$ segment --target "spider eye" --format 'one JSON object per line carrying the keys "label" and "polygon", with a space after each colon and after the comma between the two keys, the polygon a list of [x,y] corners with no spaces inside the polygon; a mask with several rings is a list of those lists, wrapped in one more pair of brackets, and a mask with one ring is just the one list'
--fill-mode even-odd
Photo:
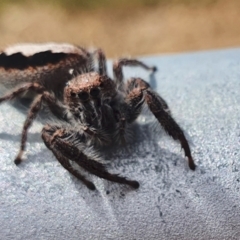
{"label": "spider eye", "polygon": [[78,95],[79,99],[83,101],[84,101],[88,100],[89,96],[89,94],[87,92],[83,91],[81,92],[79,92]]}
{"label": "spider eye", "polygon": [[70,93],[71,97],[76,97],[76,93],[72,92]]}
{"label": "spider eye", "polygon": [[90,95],[93,97],[98,97],[100,93],[100,90],[97,88],[92,88],[90,91]]}

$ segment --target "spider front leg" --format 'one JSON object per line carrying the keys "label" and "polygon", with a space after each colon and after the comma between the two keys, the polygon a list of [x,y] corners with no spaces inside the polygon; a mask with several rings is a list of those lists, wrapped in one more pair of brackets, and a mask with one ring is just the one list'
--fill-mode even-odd
{"label": "spider front leg", "polygon": [[83,176],[75,169],[73,169],[69,161],[75,161],[78,165],[92,174],[110,181],[115,182],[122,184],[126,184],[134,188],[138,188],[139,184],[137,181],[129,180],[116,174],[112,174],[108,172],[105,166],[92,157],[90,157],[85,153],[83,151],[86,147],[84,143],[85,136],[80,132],[76,132],[76,129],[68,130],[66,128],[62,128],[55,126],[46,125],[42,131],[42,137],[45,144],[53,153],[62,166],[72,174],[84,183],[89,189],[94,190],[95,188],[94,184],[88,180]]}
{"label": "spider front leg", "polygon": [[151,89],[148,83],[138,77],[137,79],[133,79],[129,81],[128,86],[130,91],[126,98],[127,103],[128,101],[128,106],[131,106],[129,112],[129,122],[134,120],[140,111],[142,105],[145,100],[149,108],[154,115],[167,133],[175,140],[179,141],[183,149],[184,149],[185,155],[188,159],[189,168],[194,171],[196,167],[192,157],[190,148],[187,140],[184,135],[183,131],[173,118],[170,113],[169,109],[165,101],[156,93]]}
{"label": "spider front leg", "polygon": [[123,66],[133,66],[137,67],[138,66],[150,71],[154,72],[158,69],[154,66],[155,67],[151,67],[147,65],[141,61],[135,59],[131,59],[123,58],[114,62],[113,67],[114,78],[116,82],[119,86],[120,90],[122,88],[123,82],[123,69],[122,71]]}
{"label": "spider front leg", "polygon": [[193,160],[188,142],[184,135],[183,131],[168,112],[169,111],[165,111],[160,101],[159,100],[157,95],[150,89],[149,88],[146,92],[145,99],[151,111],[155,116],[164,129],[174,140],[178,140],[180,143],[185,153],[185,155],[188,159],[188,163],[189,167],[191,170],[195,170],[196,166]]}
{"label": "spider front leg", "polygon": [[61,165],[73,175],[80,180],[91,190],[95,190],[95,185],[91,182],[88,180],[75,169],[72,166],[69,161],[69,159],[62,154],[62,150],[55,147],[59,145],[55,144],[56,139],[63,136],[64,131],[60,131],[62,130],[59,128],[55,128],[48,125],[47,125],[43,128],[42,133],[42,140],[43,138],[45,144],[54,154],[57,159]]}

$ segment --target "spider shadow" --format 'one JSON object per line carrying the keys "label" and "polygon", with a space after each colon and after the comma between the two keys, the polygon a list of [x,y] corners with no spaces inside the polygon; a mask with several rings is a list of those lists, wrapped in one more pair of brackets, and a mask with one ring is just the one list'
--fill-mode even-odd
{"label": "spider shadow", "polygon": [[[148,140],[149,141],[153,142],[158,140],[165,135],[163,129],[158,126],[158,130],[153,132],[154,123],[148,123],[134,124],[132,125],[134,136],[132,140],[126,147],[119,147],[118,145],[114,145],[101,150],[101,154],[104,160],[106,160],[106,164],[110,172],[118,172],[122,175],[125,175],[126,172],[129,178],[131,178],[131,174],[129,174],[129,170],[127,166],[130,165],[140,168],[140,172],[144,172],[144,168],[149,166],[143,165],[138,162],[137,153],[139,150],[137,146],[147,144]],[[128,186],[114,183],[104,180],[98,183],[102,186],[101,191],[100,190],[101,195],[113,195],[110,193],[114,192],[114,197],[124,198],[129,192],[136,191]],[[27,99],[22,99],[22,102],[14,101],[13,104],[19,111],[25,114],[27,110],[27,106],[32,103]],[[0,138],[7,140],[19,141],[21,134],[16,135],[12,135],[4,133],[0,133]],[[31,162],[38,161],[39,157],[46,151],[42,149],[39,153],[31,154],[27,154],[27,159],[31,159]],[[29,142],[42,142],[39,133],[29,133]],[[71,176],[72,179],[76,188],[77,189],[82,192],[82,187],[86,188],[83,184],[73,177]],[[164,155],[169,155],[170,152],[166,153],[164,149],[159,148],[156,143],[155,148],[158,148],[158,152],[164,160]],[[44,158],[41,162],[55,161],[53,156],[49,158]],[[145,156],[147,159],[147,155],[155,151],[149,150],[145,152]],[[149,112],[141,114],[149,119]],[[154,165],[158,165],[160,160],[155,160]],[[173,159],[180,158],[181,154],[180,152],[178,156]],[[91,177],[90,175],[90,179],[96,179],[96,177]],[[131,157],[133,153],[135,153],[135,157]],[[153,82],[155,78],[153,74]],[[167,166],[163,168],[168,169]],[[120,172],[118,170],[120,166]],[[157,134],[157,138],[155,137]]]}
{"label": "spider shadow", "polygon": [[149,77],[149,83],[152,89],[157,89],[157,82],[158,84],[156,77],[156,73],[154,72],[150,74]]}
{"label": "spider shadow", "polygon": [[[27,118],[27,114],[33,99],[27,98],[19,98],[15,99],[10,103],[17,111],[25,116],[25,118]],[[50,119],[55,117],[49,111],[44,108],[42,109],[41,109],[33,123],[36,121],[39,122],[44,125]],[[4,132],[0,132],[0,139],[13,141],[16,142],[20,142],[21,137],[22,135],[21,133],[17,134],[11,134]],[[32,133],[28,131],[28,135],[27,133],[28,138],[28,142],[38,143],[42,142],[41,137],[41,133]]]}
{"label": "spider shadow", "polygon": [[[27,164],[31,163],[32,164],[40,163],[43,164],[57,162],[57,160],[55,159],[51,153],[47,148],[43,148],[34,153],[30,151],[26,155],[26,152],[23,159],[22,163],[16,166],[23,169]],[[14,158],[12,159],[13,165],[14,163]],[[13,157],[15,157],[17,156],[13,155]],[[17,152],[16,153],[17,155]]]}
{"label": "spider shadow", "polygon": [[[167,202],[171,193],[172,195],[174,190],[179,184],[179,178],[172,178],[172,172],[176,172],[178,171],[183,172],[183,176],[189,176],[187,173],[191,173],[184,162],[184,158],[179,154],[171,153],[171,152],[156,145],[153,147],[158,147],[158,151],[153,158],[151,157],[148,159],[144,156],[139,159],[130,158],[131,154],[127,152],[119,158],[111,159],[111,161],[108,165],[109,172],[114,173],[112,172],[118,173],[122,176],[126,176],[127,178],[139,181],[140,185],[139,189],[134,189],[126,185],[112,182],[93,176],[89,176],[88,179],[94,182],[96,189],[95,191],[90,191],[83,183],[72,176],[71,178],[75,188],[79,193],[84,200],[87,207],[88,205],[92,211],[101,217],[103,212],[117,222],[118,216],[114,206],[119,203],[124,205],[124,202],[133,201],[130,199],[135,199],[139,197],[149,196],[154,196],[155,199],[161,198],[161,203],[156,203],[159,207],[158,211],[165,213],[161,206],[162,201]],[[190,178],[194,179],[198,178],[199,173],[194,176],[190,176]],[[179,193],[174,191],[177,200],[179,197]],[[164,157],[167,155],[171,157],[173,160]],[[135,145],[131,149],[135,149]],[[91,201],[88,201],[90,197]],[[119,168],[115,166],[120,166]],[[129,157],[129,159],[125,158]]]}
{"label": "spider shadow", "polygon": [[[183,163],[186,161],[179,150],[179,154],[173,153],[169,150],[164,149],[159,146],[156,140],[164,136],[164,134],[158,135],[158,137],[152,136],[149,124],[136,125],[133,127],[136,133],[136,134],[132,142],[125,147],[116,145],[101,150],[101,155],[105,162],[107,168],[109,172],[121,175],[130,179],[138,181],[140,178],[140,188],[145,187],[149,178],[148,173],[153,171],[157,178],[164,183],[168,182],[169,169],[180,164],[182,169],[186,168],[189,172],[188,165]],[[130,192],[139,191],[124,184],[120,184],[105,180],[92,175],[88,173],[87,178],[95,183],[97,190],[92,194],[96,197],[102,196],[102,198],[106,197],[110,201],[125,198]],[[82,192],[82,188],[86,188],[84,184],[82,184],[72,176],[75,187],[79,192]],[[145,174],[144,178],[140,177]],[[147,190],[151,189],[150,185]],[[165,187],[169,185],[166,183]]]}
{"label": "spider shadow", "polygon": [[[31,98],[23,98],[19,97],[19,98],[14,99],[11,103],[12,106],[19,112],[25,115],[26,116],[35,97]],[[38,121],[42,123],[47,120],[51,117],[57,118],[51,113],[51,111],[47,108],[49,107],[42,107],[38,113],[37,112],[37,116],[36,121]]]}
{"label": "spider shadow", "polygon": [[[21,134],[20,133],[16,135],[17,134],[11,134],[3,132],[0,132],[0,139],[8,141],[16,142],[20,142],[21,136]],[[35,143],[39,143],[44,142],[41,140],[40,133],[28,133],[28,142]]]}

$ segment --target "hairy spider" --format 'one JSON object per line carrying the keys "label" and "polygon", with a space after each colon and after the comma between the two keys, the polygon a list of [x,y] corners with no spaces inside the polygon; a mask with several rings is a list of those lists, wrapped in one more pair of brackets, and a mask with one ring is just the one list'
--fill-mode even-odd
{"label": "hairy spider", "polygon": [[[42,130],[42,138],[45,144],[53,153],[62,166],[79,179],[91,190],[95,189],[94,184],[88,180],[77,170],[72,166],[71,160],[92,174],[110,181],[129,185],[134,188],[138,188],[140,183],[115,174],[109,173],[104,165],[97,157],[97,149],[115,142],[122,144],[127,143],[127,130],[140,114],[145,103],[167,133],[175,140],[179,141],[187,157],[190,169],[194,170],[195,166],[188,143],[182,130],[172,117],[165,101],[155,92],[151,88],[149,84],[140,78],[132,78],[124,83],[122,70],[123,66],[140,66],[147,70],[155,71],[156,67],[150,67],[138,60],[125,58],[117,60],[113,65],[114,80],[107,75],[105,54],[100,50],[90,52],[83,48],[67,44],[48,44],[44,45],[18,45],[8,48],[0,54],[0,73],[2,83],[7,87],[11,88],[17,85],[16,89],[0,98],[0,103],[31,93],[35,94],[23,127],[20,150],[15,160],[15,164],[21,163],[26,143],[28,130],[40,110],[44,104],[58,120],[44,126]],[[91,148],[91,154],[85,150]],[[96,58],[98,64],[93,64]]]}

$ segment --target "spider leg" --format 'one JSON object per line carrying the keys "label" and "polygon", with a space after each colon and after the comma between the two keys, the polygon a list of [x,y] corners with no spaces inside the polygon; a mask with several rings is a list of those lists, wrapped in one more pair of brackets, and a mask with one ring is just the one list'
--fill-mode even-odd
{"label": "spider leg", "polygon": [[[16,158],[15,159],[15,164],[19,164],[21,162],[21,158],[23,153],[24,152],[27,138],[27,131],[30,126],[31,126],[32,122],[35,118],[39,109],[41,106],[41,95],[39,95],[34,101],[31,106],[29,112],[28,110],[28,115],[24,124],[23,130],[22,131],[21,144],[19,152]],[[44,90],[44,88],[40,85],[36,83],[30,83],[19,87],[15,90],[4,96],[0,98],[0,103],[5,102],[3,101],[11,100],[19,96],[29,90],[33,90],[37,93],[41,94]]]}
{"label": "spider leg", "polygon": [[68,159],[62,153],[61,149],[55,149],[53,142],[54,140],[57,136],[55,134],[55,138],[53,135],[57,132],[48,125],[47,125],[43,128],[42,133],[42,137],[46,146],[52,151],[59,162],[60,164],[74,176],[80,180],[91,190],[95,190],[95,185],[91,182],[88,180],[75,169],[73,168]]}
{"label": "spider leg", "polygon": [[155,116],[159,122],[163,127],[168,134],[175,140],[179,141],[185,153],[185,155],[188,159],[189,168],[194,171],[196,167],[192,157],[190,148],[187,140],[184,135],[183,131],[170,114],[169,114],[167,110],[166,112],[162,106],[161,101],[159,101],[158,96],[151,89],[147,89],[146,92],[145,99],[151,111]]}
{"label": "spider leg", "polygon": [[[61,119],[61,115],[60,113],[64,112],[65,109],[60,105],[59,104],[55,97],[46,91],[44,87],[37,83],[28,83],[30,84],[26,84],[19,87],[15,90],[6,95],[1,98],[0,99],[0,103],[5,102],[3,101],[11,100],[30,90],[39,94],[34,100],[30,107],[26,120],[25,120],[22,132],[20,149],[14,161],[16,165],[20,164],[22,160],[22,156],[26,147],[27,135],[28,129],[29,129],[41,108],[42,102],[46,102],[49,108],[54,115]],[[62,120],[66,120],[63,114],[62,119]]]}
{"label": "spider leg", "polygon": [[123,82],[123,69],[122,71],[123,66],[138,66],[143,68],[147,70],[149,70],[154,72],[158,69],[154,66],[155,67],[150,67],[142,62],[138,60],[134,59],[131,59],[123,58],[114,62],[113,67],[114,78],[116,82],[120,87],[121,89]]}
{"label": "spider leg", "polygon": [[120,110],[118,111],[117,112],[116,116],[118,124],[117,125],[117,132],[118,142],[119,142],[123,145],[125,145],[127,141],[127,129],[128,125],[135,121],[141,112],[143,104],[144,104],[145,100],[144,100],[142,88],[150,87],[146,82],[144,86],[143,87],[141,81],[139,84],[139,79],[135,78],[131,78],[127,83],[125,102],[121,104]]}
{"label": "spider leg", "polygon": [[[42,132],[42,136],[43,140],[48,148],[53,152],[55,156],[62,165],[66,169],[75,176],[79,179],[83,181],[84,184],[89,188],[89,180],[86,185],[86,180],[81,175],[79,176],[69,165],[69,160],[76,162],[79,166],[91,173],[99,177],[110,181],[115,182],[122,184],[126,184],[134,188],[138,188],[139,184],[137,181],[129,180],[116,174],[112,174],[108,172],[105,166],[92,157],[91,158],[82,151],[80,145],[75,143],[78,139],[71,138],[72,133],[67,130],[63,128],[58,130],[59,132],[54,135],[56,127],[47,125],[43,128]],[[82,149],[84,149],[84,143]]]}
{"label": "spider leg", "polygon": [[149,108],[154,115],[167,133],[175,140],[179,141],[183,149],[184,149],[185,155],[188,159],[188,163],[191,170],[195,170],[196,167],[192,157],[190,148],[187,140],[184,135],[183,131],[173,118],[170,113],[168,106],[164,100],[156,93],[151,89],[148,83],[139,78],[133,79],[129,81],[128,85],[130,91],[125,100],[129,103],[126,105],[130,106],[128,117],[128,121],[130,122],[136,119],[141,110],[141,107],[144,101],[146,102]]}
{"label": "spider leg", "polygon": [[50,94],[47,92],[42,92],[44,93],[40,94],[36,97],[31,105],[29,111],[28,109],[28,114],[23,127],[22,132],[20,149],[17,156],[14,161],[16,165],[20,164],[22,161],[22,156],[26,147],[27,136],[28,130],[31,126],[34,120],[36,119],[37,115],[41,108],[43,100],[45,102],[46,102],[49,108],[53,114],[58,116],[59,118],[59,114],[60,110],[62,110],[60,106],[57,105],[54,97]]}
{"label": "spider leg", "polygon": [[11,100],[22,95],[24,93],[30,90],[31,90],[37,93],[41,94],[45,89],[44,87],[37,83],[29,83],[21,86],[11,92],[0,98],[0,103],[4,102],[5,101]]}
{"label": "spider leg", "polygon": [[101,49],[96,49],[98,50],[95,50],[93,54],[96,55],[98,64],[98,71],[100,75],[107,75],[106,59],[106,57],[104,53]]}
{"label": "spider leg", "polygon": [[23,127],[22,132],[20,149],[17,156],[14,161],[14,162],[16,165],[20,164],[22,160],[22,156],[26,146],[27,137],[27,133],[29,128],[32,124],[32,123],[36,117],[41,107],[42,101],[42,95],[38,95],[35,99],[31,105],[30,110],[29,108],[28,114]]}

